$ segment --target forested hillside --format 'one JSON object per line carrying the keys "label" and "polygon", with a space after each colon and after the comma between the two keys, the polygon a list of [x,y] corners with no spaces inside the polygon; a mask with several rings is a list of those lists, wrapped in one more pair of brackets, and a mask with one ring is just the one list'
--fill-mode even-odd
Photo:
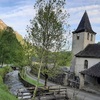
{"label": "forested hillside", "polygon": [[[14,31],[14,33],[16,36],[16,37],[20,43],[21,42],[23,45],[23,37],[16,31]],[[3,30],[7,28],[9,26],[7,25],[1,20],[0,21],[0,31],[2,31]],[[1,36],[1,32],[0,32],[0,34]]]}

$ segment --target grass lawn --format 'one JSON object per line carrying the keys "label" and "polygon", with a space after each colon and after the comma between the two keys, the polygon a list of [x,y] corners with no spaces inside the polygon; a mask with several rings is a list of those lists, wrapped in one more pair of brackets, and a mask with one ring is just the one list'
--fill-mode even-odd
{"label": "grass lawn", "polygon": [[25,76],[24,78],[21,76],[23,79],[31,84],[35,85],[36,87],[36,85],[40,86],[44,86],[42,85],[44,84],[40,83],[38,85],[37,81],[32,79],[26,75]]}
{"label": "grass lawn", "polygon": [[8,90],[5,90],[8,88],[6,86],[2,84],[1,86],[0,84],[0,100],[18,100],[16,97],[11,94],[10,94]]}

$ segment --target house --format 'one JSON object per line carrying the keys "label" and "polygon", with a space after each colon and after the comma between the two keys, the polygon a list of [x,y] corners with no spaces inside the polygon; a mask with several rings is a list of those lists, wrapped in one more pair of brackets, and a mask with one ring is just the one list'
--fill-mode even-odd
{"label": "house", "polygon": [[83,88],[85,82],[95,84],[100,84],[100,44],[96,44],[95,41],[96,32],[94,32],[91,26],[91,24],[87,13],[86,10],[76,30],[71,33],[73,33],[72,44],[73,61],[72,62],[71,71],[75,73],[75,77],[76,76],[80,78],[80,88]]}

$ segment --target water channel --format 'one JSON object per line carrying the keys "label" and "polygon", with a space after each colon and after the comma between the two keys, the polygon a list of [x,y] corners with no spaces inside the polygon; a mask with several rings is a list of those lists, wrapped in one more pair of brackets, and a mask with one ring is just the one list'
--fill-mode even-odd
{"label": "water channel", "polygon": [[11,72],[10,71],[7,75],[6,73],[5,79],[5,83],[8,87],[11,93],[15,95],[17,95],[18,90],[22,88],[23,89],[27,91],[27,90],[24,85],[20,82],[18,75],[18,72],[20,71],[16,70]]}

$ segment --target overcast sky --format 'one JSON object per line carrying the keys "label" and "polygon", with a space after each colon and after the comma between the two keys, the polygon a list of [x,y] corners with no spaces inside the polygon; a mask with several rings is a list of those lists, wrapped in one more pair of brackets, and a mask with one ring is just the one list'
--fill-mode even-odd
{"label": "overcast sky", "polygon": [[[35,15],[34,4],[35,0],[0,0],[0,19],[4,21],[4,23],[5,23],[9,26],[13,27],[14,30],[17,31],[24,37],[26,33],[26,26],[30,24],[29,21],[31,18],[32,20]],[[83,14],[85,11],[86,10],[88,14],[93,30],[97,33],[96,40],[96,42],[100,41],[100,0],[67,0],[66,8],[68,12],[70,15],[69,22],[70,26],[70,30],[72,31],[77,28],[78,25],[83,15]]]}

